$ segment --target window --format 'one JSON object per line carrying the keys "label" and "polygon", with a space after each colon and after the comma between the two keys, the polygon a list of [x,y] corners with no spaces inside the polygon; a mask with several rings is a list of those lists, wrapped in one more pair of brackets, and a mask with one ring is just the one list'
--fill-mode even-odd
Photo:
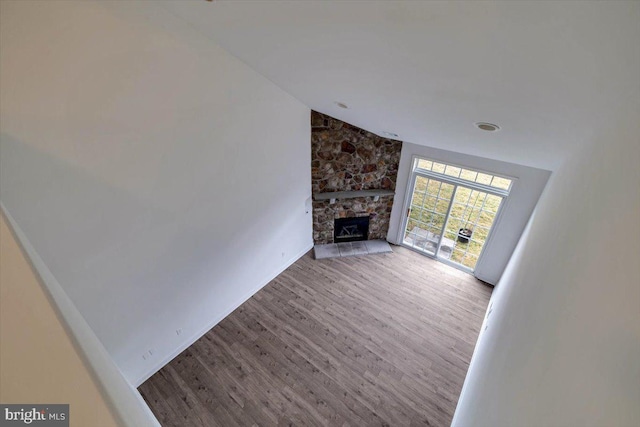
{"label": "window", "polygon": [[508,196],[512,183],[511,179],[488,173],[426,159],[415,159],[410,184],[410,199],[406,207],[407,216],[404,221],[404,230],[403,245],[467,271],[473,271],[482,254],[482,250],[488,238],[504,198]]}
{"label": "window", "polygon": [[502,177],[447,164],[425,159],[416,159],[414,166],[414,170],[428,171],[470,182],[507,191],[511,189],[512,180]]}

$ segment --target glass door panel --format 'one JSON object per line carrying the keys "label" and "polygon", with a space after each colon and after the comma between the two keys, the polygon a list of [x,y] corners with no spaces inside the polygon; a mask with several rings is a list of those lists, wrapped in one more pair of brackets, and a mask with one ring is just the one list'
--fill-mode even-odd
{"label": "glass door panel", "polygon": [[434,179],[416,175],[413,184],[411,201],[408,212],[403,243],[430,255],[435,255],[439,246],[455,187],[454,185],[442,182]]}
{"label": "glass door panel", "polygon": [[437,254],[438,258],[446,259],[472,270],[474,269],[490,231],[502,201],[502,197],[462,186],[457,186],[439,250]]}

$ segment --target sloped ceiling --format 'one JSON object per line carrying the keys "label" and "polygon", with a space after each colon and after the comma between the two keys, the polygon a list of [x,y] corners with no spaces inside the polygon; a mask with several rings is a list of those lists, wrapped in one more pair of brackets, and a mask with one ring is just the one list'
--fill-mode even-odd
{"label": "sloped ceiling", "polygon": [[[164,9],[176,15],[311,108],[379,134],[386,131],[398,134],[400,140],[552,170],[556,169],[570,152],[615,120],[616,114],[638,100],[640,73],[640,2],[523,2],[285,1],[174,1],[162,3]],[[503,129],[492,133],[480,131],[473,124],[479,121],[496,123]],[[336,101],[348,105],[348,110],[338,107]]]}

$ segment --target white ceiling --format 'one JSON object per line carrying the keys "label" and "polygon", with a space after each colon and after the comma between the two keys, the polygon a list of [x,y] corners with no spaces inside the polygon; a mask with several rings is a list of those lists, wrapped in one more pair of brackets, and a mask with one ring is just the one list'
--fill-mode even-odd
{"label": "white ceiling", "polygon": [[[565,156],[613,121],[617,113],[638,101],[640,74],[640,2],[474,2],[334,1],[201,1],[164,2],[162,7],[179,16],[234,55],[311,108],[380,134],[384,131],[398,133],[400,140],[552,170],[556,169]],[[494,122],[503,128],[495,133],[481,132],[472,125],[478,121]],[[350,106],[347,110],[337,107],[336,100]]]}

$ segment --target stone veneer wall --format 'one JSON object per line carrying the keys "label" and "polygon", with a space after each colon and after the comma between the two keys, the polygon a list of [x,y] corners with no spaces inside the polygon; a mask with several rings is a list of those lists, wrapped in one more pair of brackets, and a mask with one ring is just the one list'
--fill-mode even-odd
{"label": "stone veneer wall", "polygon": [[[399,162],[402,142],[380,137],[367,131],[320,113],[312,111],[311,115],[312,189],[313,194],[325,192],[379,189],[395,190]],[[372,197],[366,197],[350,199],[338,199],[334,205],[327,201],[313,201],[313,228],[315,244],[333,243],[334,223],[335,218],[370,216],[369,239],[386,239],[393,200],[393,196],[383,196],[375,203]]]}

